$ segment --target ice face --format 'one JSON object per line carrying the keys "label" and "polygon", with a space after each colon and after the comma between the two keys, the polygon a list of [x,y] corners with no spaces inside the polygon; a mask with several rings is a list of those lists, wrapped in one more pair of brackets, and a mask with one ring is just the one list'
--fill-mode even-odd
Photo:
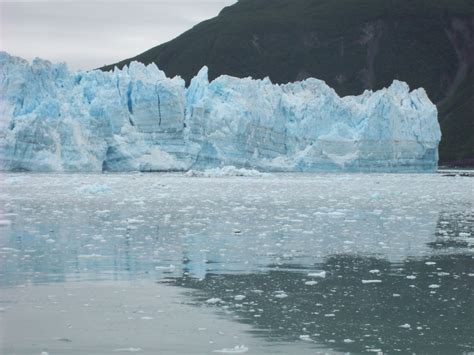
{"label": "ice face", "polygon": [[201,70],[187,89],[181,77],[169,78],[153,64],[147,66],[134,62],[122,70],[116,69],[112,72],[95,71],[70,73],[64,64],[55,64],[37,59],[31,63],[3,52],[0,56],[0,115],[0,170],[55,171],[181,171],[212,168],[230,165],[269,171],[434,171],[437,166],[440,133],[436,107],[431,103],[423,89],[411,91],[405,83],[394,81],[390,87],[376,92],[365,91],[361,96],[340,97],[322,81],[314,79],[283,85],[273,85],[269,79],[257,80],[222,76],[209,83],[206,66]]}

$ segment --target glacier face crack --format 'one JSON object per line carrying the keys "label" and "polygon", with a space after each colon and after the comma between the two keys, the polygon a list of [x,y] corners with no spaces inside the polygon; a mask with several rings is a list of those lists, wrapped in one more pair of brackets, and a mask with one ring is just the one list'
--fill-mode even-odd
{"label": "glacier face crack", "polygon": [[126,67],[109,72],[95,71],[70,73],[64,64],[54,64],[36,58],[32,63],[0,51],[0,171],[183,171],[231,165],[265,171],[331,171],[430,172],[437,168],[438,154],[437,149],[441,137],[436,108],[422,89],[410,91],[405,83],[396,81],[388,88],[375,92],[367,91],[358,96],[340,97],[322,81],[313,79],[282,85],[273,85],[269,79],[259,80],[222,76],[209,83],[206,66],[200,71],[187,88],[181,77],[169,78],[153,64],[147,66],[135,62]]}

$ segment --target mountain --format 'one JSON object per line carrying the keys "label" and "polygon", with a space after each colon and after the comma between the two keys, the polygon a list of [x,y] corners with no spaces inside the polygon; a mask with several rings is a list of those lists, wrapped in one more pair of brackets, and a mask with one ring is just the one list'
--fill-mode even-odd
{"label": "mountain", "polygon": [[100,69],[109,70],[116,66],[120,68],[134,60],[147,64],[153,62],[169,76],[181,75],[188,83],[203,65],[208,65],[210,80],[225,73],[237,77],[270,78],[273,83],[284,83],[315,77],[325,81],[341,95],[357,95],[368,89],[375,90],[389,86],[394,79],[405,81],[413,88],[424,87],[431,100],[437,104],[443,137],[440,146],[440,164],[474,165],[474,2],[470,0],[241,0],[234,5],[224,8],[217,17],[203,22],[171,41],[153,48],[139,55]]}

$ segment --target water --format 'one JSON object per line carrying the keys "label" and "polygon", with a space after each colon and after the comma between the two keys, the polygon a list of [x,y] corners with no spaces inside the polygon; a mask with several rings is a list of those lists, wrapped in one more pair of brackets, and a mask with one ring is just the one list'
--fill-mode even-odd
{"label": "water", "polygon": [[51,354],[102,354],[122,352],[155,353],[329,353],[396,352],[458,354],[474,351],[474,178],[467,176],[380,174],[276,174],[259,177],[187,177],[177,174],[130,174],[86,175],[7,174],[0,177],[0,299],[1,353],[24,354],[47,352]]}

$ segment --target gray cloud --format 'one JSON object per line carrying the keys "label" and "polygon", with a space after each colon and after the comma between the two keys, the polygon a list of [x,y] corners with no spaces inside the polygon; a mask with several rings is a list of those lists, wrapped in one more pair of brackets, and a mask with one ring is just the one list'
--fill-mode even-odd
{"label": "gray cloud", "polygon": [[0,49],[31,60],[36,56],[56,62],[65,61],[71,69],[89,69],[112,63],[135,55],[159,44],[170,40],[203,20],[216,16],[223,7],[233,4],[237,0],[210,0],[122,1],[103,0],[97,1],[81,1],[65,0],[61,1],[25,0],[8,1],[0,0]]}

